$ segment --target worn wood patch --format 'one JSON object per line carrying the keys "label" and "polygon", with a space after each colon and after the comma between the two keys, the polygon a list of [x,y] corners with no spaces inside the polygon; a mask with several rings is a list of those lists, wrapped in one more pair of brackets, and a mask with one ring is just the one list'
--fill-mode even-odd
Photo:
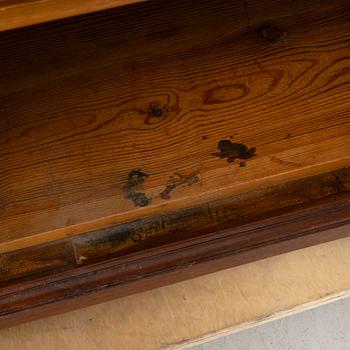
{"label": "worn wood patch", "polygon": [[[202,205],[183,209],[175,212],[137,220],[101,229],[53,243],[2,254],[1,259],[0,279],[3,285],[16,282],[20,279],[25,280],[56,273],[63,270],[68,270],[113,257],[121,256],[165,244],[202,236],[222,230],[236,228],[274,216],[289,212],[296,208],[300,208],[311,206],[318,200],[325,199],[350,191],[350,169],[344,169],[339,171],[288,183],[223,199]],[[290,232],[285,232],[286,237]]]}
{"label": "worn wood patch", "polygon": [[29,248],[18,251],[0,254],[0,288],[10,282],[13,283],[27,281],[34,279],[39,276],[52,275],[75,267],[76,261],[72,247],[72,245],[68,242],[55,242],[55,243],[43,246]]}

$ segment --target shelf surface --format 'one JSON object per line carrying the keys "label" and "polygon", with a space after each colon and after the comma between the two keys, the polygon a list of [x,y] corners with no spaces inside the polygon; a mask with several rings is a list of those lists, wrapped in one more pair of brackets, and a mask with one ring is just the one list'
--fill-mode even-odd
{"label": "shelf surface", "polygon": [[[238,2],[206,1],[196,8],[191,1],[170,2],[161,6],[153,2],[115,12],[20,30],[1,34],[1,83],[0,140],[1,180],[0,251],[9,251],[40,243],[71,236],[87,230],[160,214],[302,178],[336,170],[348,165],[350,160],[349,75],[349,58],[350,22],[344,14],[348,9],[347,1],[327,2],[317,1],[319,7],[288,4],[289,8],[276,6],[276,1],[255,2],[250,8],[249,27],[242,7]],[[254,157],[228,162],[228,157],[219,158],[218,144],[224,140],[230,144],[240,143],[257,150]],[[276,42],[272,42],[256,33],[270,18],[282,37]],[[128,177],[139,168],[140,187],[130,185]],[[148,198],[147,206],[131,196],[140,191]],[[211,15],[216,9],[218,16]]]}

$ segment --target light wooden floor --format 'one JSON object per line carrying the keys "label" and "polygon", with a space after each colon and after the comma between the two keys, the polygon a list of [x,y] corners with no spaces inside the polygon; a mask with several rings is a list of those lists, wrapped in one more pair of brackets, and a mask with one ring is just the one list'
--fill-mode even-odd
{"label": "light wooden floor", "polygon": [[48,350],[52,349],[117,350],[127,350],[171,348],[181,348],[224,334],[264,322],[269,319],[327,302],[347,295],[350,288],[350,238],[293,252],[170,286],[136,295],[9,329],[0,331],[0,348],[8,350]]}

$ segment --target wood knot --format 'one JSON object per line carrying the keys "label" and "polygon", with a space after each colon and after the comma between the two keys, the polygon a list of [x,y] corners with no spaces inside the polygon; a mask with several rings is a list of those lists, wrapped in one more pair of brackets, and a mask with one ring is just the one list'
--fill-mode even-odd
{"label": "wood knot", "polygon": [[162,104],[159,102],[151,102],[149,105],[148,112],[148,116],[151,117],[156,117],[158,118],[166,116],[167,112],[171,109],[170,108],[168,104]]}
{"label": "wood knot", "polygon": [[178,108],[175,106],[170,106],[169,103],[164,104],[158,101],[154,101],[149,104],[147,111],[147,117],[145,123],[147,124],[151,124],[161,121],[159,120],[163,120],[169,116],[170,116],[178,111]]}
{"label": "wood knot", "polygon": [[272,43],[275,43],[281,40],[282,38],[282,31],[278,28],[274,26],[270,25],[263,25],[263,26],[259,28],[259,31],[260,37]]}

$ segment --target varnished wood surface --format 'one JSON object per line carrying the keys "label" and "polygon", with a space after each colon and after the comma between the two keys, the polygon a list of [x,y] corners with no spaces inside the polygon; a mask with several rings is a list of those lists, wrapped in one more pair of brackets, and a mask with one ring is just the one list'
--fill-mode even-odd
{"label": "varnished wood surface", "polygon": [[145,289],[344,236],[349,223],[350,107],[349,77],[350,31],[349,4],[346,0],[278,1],[266,0],[234,2],[221,0],[196,2],[181,0],[176,2],[151,1],[65,20],[0,33],[0,163],[0,200],[1,326],[11,324]]}
{"label": "varnished wood surface", "polygon": [[7,350],[46,350],[51,349],[68,350],[128,350],[183,349],[185,345],[211,340],[215,337],[257,325],[270,319],[274,319],[331,301],[348,294],[350,290],[350,275],[349,271],[350,251],[350,239],[347,238],[270,258],[158,289],[57,316],[48,318],[8,329],[0,330],[0,338],[2,347]]}
{"label": "varnished wood surface", "polygon": [[85,1],[77,0],[0,0],[0,31],[9,30],[50,21],[84,14],[111,8],[137,3],[146,0],[83,0]]}
{"label": "varnished wood surface", "polygon": [[[249,189],[339,168],[350,163],[348,66],[350,22],[347,15],[349,7],[348,1],[307,1],[291,3],[261,0],[248,6],[249,24],[245,16],[245,9],[240,2],[211,1],[196,3],[186,1],[170,2],[147,2],[139,6],[68,21],[1,34],[1,74],[0,157],[2,165],[0,195],[0,245],[15,241],[18,248],[28,245],[33,238],[38,243],[85,231],[83,224],[103,220],[111,224],[209,201],[225,194],[240,193]],[[229,138],[257,149],[257,156],[247,161],[247,166],[242,168],[216,156],[218,141]],[[130,170],[139,168],[149,175],[144,184],[144,192],[153,200],[148,207],[137,208],[124,192]],[[171,199],[162,199],[159,195],[176,174],[188,175],[197,172],[200,182],[178,188],[171,193]],[[259,31],[267,22],[277,29],[282,37],[276,42],[259,35]],[[168,110],[160,117],[149,116],[149,105],[157,101]]]}
{"label": "varnished wood surface", "polygon": [[[297,237],[319,232],[327,229],[350,224],[350,168],[339,171],[316,176],[254,191],[196,206],[113,226],[45,244],[29,246],[25,249],[4,251],[0,256],[1,272],[0,287],[30,280],[90,265],[97,262],[137,252],[142,252],[139,256],[134,256],[131,260],[132,264],[143,265],[141,274],[151,275],[157,272],[158,266],[170,263],[172,269],[210,259],[229,254],[237,255],[241,252],[251,250],[278,242],[293,240]],[[153,252],[151,260],[158,260],[155,266],[146,262],[142,251],[174,243],[174,247],[169,247],[157,253]],[[182,255],[180,263],[168,257],[177,254]],[[127,264],[116,259],[116,265],[122,265],[125,273]],[[201,247],[205,243],[206,253]],[[124,277],[119,276],[120,283]],[[278,249],[274,249],[275,253],[279,253]],[[149,265],[146,273],[145,265]],[[181,243],[184,239],[188,243]]]}
{"label": "varnished wood surface", "polygon": [[[114,251],[119,249],[114,238],[120,240],[120,236],[106,236],[102,231],[102,238],[97,231],[92,244],[82,236],[88,249],[84,252],[78,242],[71,241],[44,247],[34,247],[28,250],[3,255],[2,262],[4,279],[1,284],[0,293],[0,327],[6,327],[93,304],[113,298],[124,296],[238,265],[301,248],[349,236],[350,201],[348,195],[339,195],[321,199],[310,207],[297,206],[295,210],[290,210],[285,214],[277,210],[278,216],[219,231],[214,229],[198,237],[172,242],[171,238],[153,248],[147,247],[136,253],[113,258]],[[182,233],[181,229],[172,233]],[[193,225],[189,219],[188,226]],[[104,255],[100,256],[102,248]]]}

